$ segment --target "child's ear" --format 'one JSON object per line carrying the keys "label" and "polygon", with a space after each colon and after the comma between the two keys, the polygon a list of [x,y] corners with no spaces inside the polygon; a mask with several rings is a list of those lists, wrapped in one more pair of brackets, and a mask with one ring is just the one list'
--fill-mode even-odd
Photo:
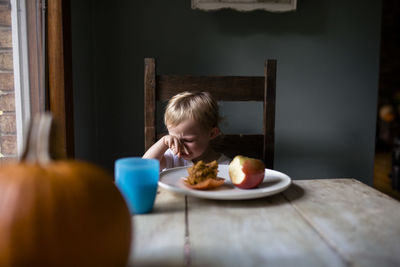
{"label": "child's ear", "polygon": [[217,127],[215,127],[211,129],[210,135],[210,139],[214,139],[216,137],[220,134],[220,129]]}

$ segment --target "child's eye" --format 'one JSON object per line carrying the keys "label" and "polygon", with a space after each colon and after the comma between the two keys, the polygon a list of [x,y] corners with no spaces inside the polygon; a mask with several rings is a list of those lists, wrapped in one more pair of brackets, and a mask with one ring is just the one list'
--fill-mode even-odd
{"label": "child's eye", "polygon": [[191,143],[195,140],[191,139],[183,139],[182,142],[187,143]]}

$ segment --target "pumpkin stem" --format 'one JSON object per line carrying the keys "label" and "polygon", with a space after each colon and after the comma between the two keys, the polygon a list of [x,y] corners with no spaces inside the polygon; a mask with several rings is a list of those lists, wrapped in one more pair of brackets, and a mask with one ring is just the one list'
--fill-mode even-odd
{"label": "pumpkin stem", "polygon": [[49,144],[51,128],[53,119],[51,113],[47,112],[46,113],[36,114],[34,118],[30,122],[28,130],[28,134],[20,161],[30,162],[35,163],[43,164],[50,163],[51,159],[49,151]]}

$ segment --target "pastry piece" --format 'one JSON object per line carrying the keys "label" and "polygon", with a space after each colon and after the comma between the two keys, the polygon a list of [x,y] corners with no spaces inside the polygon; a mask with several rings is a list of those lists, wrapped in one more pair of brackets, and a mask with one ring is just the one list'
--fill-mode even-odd
{"label": "pastry piece", "polygon": [[188,172],[189,176],[184,181],[187,186],[194,189],[209,189],[214,188],[220,186],[224,183],[225,179],[221,178],[217,178],[218,169],[218,165],[217,160],[209,163],[205,163],[200,160],[193,166],[188,168]]}

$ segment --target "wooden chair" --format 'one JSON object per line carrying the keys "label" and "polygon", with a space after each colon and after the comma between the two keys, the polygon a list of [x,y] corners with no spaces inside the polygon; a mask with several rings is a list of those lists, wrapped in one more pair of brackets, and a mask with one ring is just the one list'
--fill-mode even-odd
{"label": "wooden chair", "polygon": [[144,81],[145,145],[146,151],[161,135],[157,134],[156,123],[156,107],[157,101],[163,102],[167,101],[176,94],[185,91],[209,91],[217,101],[263,101],[263,134],[257,135],[242,134],[238,135],[233,135],[223,134],[214,140],[213,145],[216,150],[223,153],[232,158],[239,154],[251,157],[258,158],[263,160],[267,168],[273,169],[274,153],[275,102],[276,80],[276,60],[266,60],[264,64],[264,77],[226,76],[196,76],[158,75],[156,72],[156,62],[154,58],[145,58]]}

